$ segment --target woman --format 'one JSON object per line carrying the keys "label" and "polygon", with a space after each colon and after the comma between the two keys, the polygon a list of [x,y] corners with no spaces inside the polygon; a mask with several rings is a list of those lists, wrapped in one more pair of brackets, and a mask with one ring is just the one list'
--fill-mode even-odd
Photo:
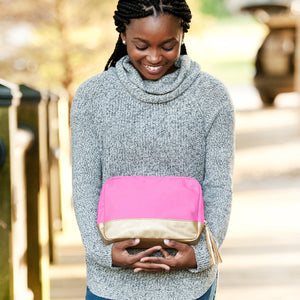
{"label": "woman", "polygon": [[155,176],[183,176],[196,178],[200,183],[203,190],[206,219],[218,246],[222,244],[227,230],[231,206],[232,171],[234,147],[234,117],[233,108],[225,88],[217,79],[200,70],[199,65],[191,60],[186,54],[183,35],[188,31],[191,18],[191,13],[186,1],[158,0],[120,0],[114,17],[119,35],[115,50],[108,62],[104,72],[84,82],[79,88],[74,99],[71,112],[74,207],[86,252],[87,278],[87,299],[214,299],[217,281],[217,265],[210,266],[204,234],[196,246],[191,246],[175,241],[166,241],[167,246],[175,250],[170,254],[159,246],[132,252],[126,250],[139,244],[139,240],[129,240],[105,246],[102,241],[96,225],[98,199],[103,183],[111,177],[130,175]]}

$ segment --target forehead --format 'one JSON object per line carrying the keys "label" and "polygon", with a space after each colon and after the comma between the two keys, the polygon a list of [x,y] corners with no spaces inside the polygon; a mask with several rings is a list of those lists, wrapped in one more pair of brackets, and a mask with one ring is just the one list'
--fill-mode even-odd
{"label": "forehead", "polygon": [[126,27],[126,34],[133,37],[138,37],[149,38],[158,37],[175,38],[179,36],[183,31],[181,24],[181,19],[170,14],[164,14],[156,16],[150,16],[143,18],[135,19],[131,19],[129,24]]}

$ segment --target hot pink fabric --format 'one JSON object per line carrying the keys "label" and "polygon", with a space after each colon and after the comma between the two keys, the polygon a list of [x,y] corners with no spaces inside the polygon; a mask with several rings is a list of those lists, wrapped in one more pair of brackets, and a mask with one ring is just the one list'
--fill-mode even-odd
{"label": "hot pink fabric", "polygon": [[195,178],[183,177],[130,176],[129,176],[113,177],[106,181],[103,185],[99,200],[98,209],[97,224],[112,220],[125,219],[150,218],[194,221],[204,223],[204,206],[201,186]]}

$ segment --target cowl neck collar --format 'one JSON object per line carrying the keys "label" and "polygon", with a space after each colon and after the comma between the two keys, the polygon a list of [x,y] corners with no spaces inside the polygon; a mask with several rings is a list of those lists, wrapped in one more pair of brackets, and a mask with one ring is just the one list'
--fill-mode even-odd
{"label": "cowl neck collar", "polygon": [[173,100],[186,91],[192,84],[199,74],[200,70],[200,66],[195,62],[194,62],[186,55],[181,55],[175,64],[177,68],[174,72],[163,76],[163,77],[156,81],[147,80],[143,80],[138,72],[131,63],[129,57],[125,56],[118,61],[116,65],[116,71],[119,78],[127,91],[135,98],[141,101],[149,103],[165,103]]}

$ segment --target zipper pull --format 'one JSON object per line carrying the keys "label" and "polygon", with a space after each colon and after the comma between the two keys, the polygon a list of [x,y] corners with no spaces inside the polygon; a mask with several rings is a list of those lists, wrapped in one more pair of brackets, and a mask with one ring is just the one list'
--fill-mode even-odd
{"label": "zipper pull", "polygon": [[215,265],[221,263],[222,263],[222,259],[218,250],[218,248],[216,244],[212,234],[207,224],[206,220],[204,221],[205,229],[205,234],[207,247],[210,255],[210,267],[211,265]]}

